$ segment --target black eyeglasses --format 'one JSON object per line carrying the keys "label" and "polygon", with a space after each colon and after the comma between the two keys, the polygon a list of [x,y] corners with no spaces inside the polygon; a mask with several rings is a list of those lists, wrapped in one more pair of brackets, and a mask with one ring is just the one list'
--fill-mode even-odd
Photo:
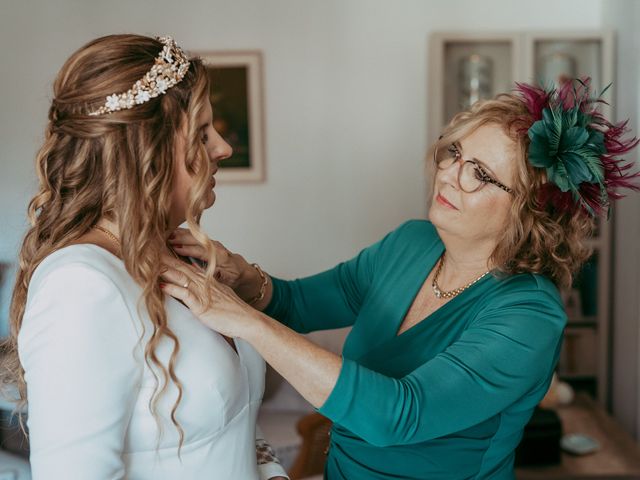
{"label": "black eyeglasses", "polygon": [[463,159],[459,149],[455,144],[451,144],[445,149],[440,149],[436,147],[434,150],[434,161],[438,169],[443,170],[448,168],[458,161],[463,161],[458,171],[458,183],[461,189],[467,193],[473,193],[479,190],[489,183],[496,186],[510,194],[514,194],[514,190],[505,185],[490,175],[477,160],[467,160]]}

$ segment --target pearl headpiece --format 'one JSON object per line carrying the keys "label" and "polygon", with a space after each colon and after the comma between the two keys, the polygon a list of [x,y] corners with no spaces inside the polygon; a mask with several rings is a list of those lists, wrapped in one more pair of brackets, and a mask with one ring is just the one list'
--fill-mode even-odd
{"label": "pearl headpiece", "polygon": [[125,109],[130,109],[137,105],[147,102],[151,99],[166,93],[168,89],[176,85],[182,80],[190,66],[190,62],[182,50],[171,37],[166,36],[157,38],[164,46],[151,69],[126,92],[113,94],[106,97],[105,104],[95,111],[88,112],[90,116],[97,116]]}

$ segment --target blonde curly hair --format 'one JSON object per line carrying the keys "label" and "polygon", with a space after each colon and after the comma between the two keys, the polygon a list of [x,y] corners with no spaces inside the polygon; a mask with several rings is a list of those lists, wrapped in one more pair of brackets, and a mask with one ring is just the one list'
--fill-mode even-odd
{"label": "blonde curly hair", "polygon": [[[101,106],[108,95],[126,91],[152,67],[163,46],[156,38],[128,34],[106,36],[92,41],[70,56],[55,79],[44,142],[35,159],[40,188],[28,206],[28,216],[31,224],[21,245],[17,274],[10,310],[10,336],[3,345],[5,352],[0,375],[3,385],[10,383],[17,385],[20,405],[28,401],[24,373],[17,354],[17,339],[22,323],[30,280],[37,266],[53,252],[73,243],[88,232],[102,217],[115,222],[119,227],[122,257],[127,271],[143,289],[142,299],[154,328],[145,347],[145,360],[156,378],[156,388],[149,406],[161,430],[156,410],[159,399],[171,381],[177,388],[178,396],[171,411],[171,420],[180,433],[180,446],[185,435],[175,416],[182,397],[182,385],[174,370],[180,347],[179,339],[168,325],[163,294],[159,286],[161,270],[161,253],[165,250],[175,166],[175,140],[186,128],[187,142],[186,167],[195,180],[189,195],[186,215],[189,228],[194,236],[207,250],[211,259],[207,272],[210,279],[215,268],[212,246],[199,226],[201,214],[206,207],[209,193],[210,163],[200,139],[198,119],[209,100],[208,76],[202,62],[196,58],[190,60],[190,67],[182,80],[163,95],[133,108],[98,116],[88,116],[90,112]],[[158,359],[156,351],[164,336],[174,344],[167,366]]]}
{"label": "blonde curly hair", "polygon": [[514,158],[516,166],[514,179],[510,185],[514,193],[506,227],[490,257],[490,261],[502,274],[512,274],[528,272],[542,274],[548,277],[560,288],[570,288],[575,274],[592,253],[586,241],[593,231],[595,224],[594,219],[581,209],[571,212],[563,212],[539,201],[539,190],[547,181],[545,170],[533,167],[528,161],[529,138],[526,133],[532,122],[531,115],[522,101],[517,95],[504,93],[492,99],[476,102],[469,110],[456,114],[444,130],[442,136],[432,148],[461,140],[483,125],[494,124],[501,126],[504,132],[515,143]]}

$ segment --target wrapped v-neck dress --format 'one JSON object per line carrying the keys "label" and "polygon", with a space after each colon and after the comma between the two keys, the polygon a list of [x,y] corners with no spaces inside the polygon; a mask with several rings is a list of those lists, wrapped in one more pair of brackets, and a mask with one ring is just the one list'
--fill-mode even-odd
{"label": "wrapped v-neck dress", "polygon": [[329,480],[382,479],[513,479],[514,450],[534,409],[546,392],[558,358],[566,316],[556,286],[542,275],[522,274],[500,277],[488,275],[402,334],[396,334],[415,296],[445,249],[432,223],[419,220],[406,223],[352,259],[324,273],[293,281],[274,280],[274,297],[265,312],[299,332],[353,326],[342,352],[343,362],[336,386],[319,411],[334,422],[325,474]]}

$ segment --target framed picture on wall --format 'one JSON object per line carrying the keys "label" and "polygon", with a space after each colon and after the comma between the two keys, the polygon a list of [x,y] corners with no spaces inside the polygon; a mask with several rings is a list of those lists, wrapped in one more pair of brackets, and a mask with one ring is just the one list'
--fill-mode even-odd
{"label": "framed picture on wall", "polygon": [[265,177],[264,123],[262,73],[262,56],[260,51],[220,51],[216,52],[193,52],[202,58],[207,68],[210,85],[209,97],[212,105],[214,127],[233,148],[232,158],[220,162],[216,178],[218,182],[263,182]]}

